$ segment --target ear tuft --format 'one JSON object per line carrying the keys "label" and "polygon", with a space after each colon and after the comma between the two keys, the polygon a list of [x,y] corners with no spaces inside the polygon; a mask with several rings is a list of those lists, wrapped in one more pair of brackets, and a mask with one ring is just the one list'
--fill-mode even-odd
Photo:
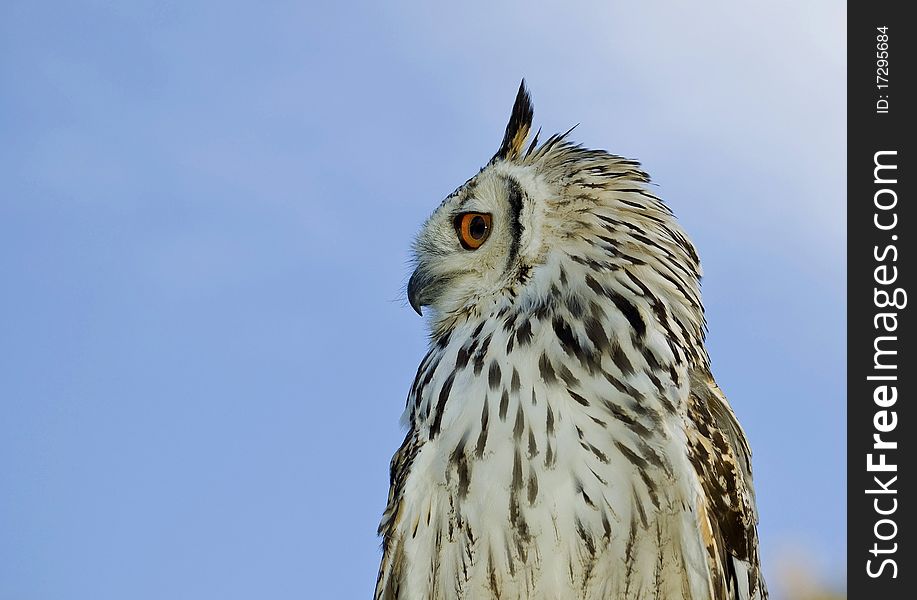
{"label": "ear tuft", "polygon": [[499,160],[514,160],[519,156],[523,149],[530,130],[533,118],[533,106],[532,101],[523,79],[519,88],[501,146],[493,158],[491,162]]}

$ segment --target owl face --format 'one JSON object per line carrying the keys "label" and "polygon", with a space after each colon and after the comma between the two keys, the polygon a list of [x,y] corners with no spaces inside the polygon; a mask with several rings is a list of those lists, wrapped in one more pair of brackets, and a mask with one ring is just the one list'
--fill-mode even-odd
{"label": "owl face", "polygon": [[431,331],[434,338],[453,329],[464,320],[496,314],[512,303],[521,311],[535,311],[552,303],[564,302],[576,308],[592,303],[596,294],[604,298],[632,296],[632,304],[641,306],[642,314],[675,319],[699,341],[703,336],[703,313],[699,291],[700,263],[694,248],[673,217],[671,210],[648,189],[649,178],[635,161],[601,151],[588,149],[565,140],[568,132],[551,136],[540,146],[536,138],[526,147],[533,114],[531,101],[523,83],[520,88],[500,149],[480,172],[443,201],[423,226],[414,246],[416,267],[407,288],[410,305],[420,314],[423,306],[432,308]]}
{"label": "owl face", "polygon": [[510,274],[518,271],[520,255],[519,233],[523,229],[522,218],[524,192],[518,181],[490,165],[442,203],[425,224],[415,244],[416,269],[407,288],[410,304],[419,314],[423,306],[429,306],[438,314],[445,314],[492,299],[493,303],[511,280]]}
{"label": "owl face", "polygon": [[444,201],[425,223],[414,245],[416,268],[407,287],[410,305],[420,314],[423,306],[433,309],[434,319],[464,311],[484,311],[499,304],[525,276],[531,263],[533,242],[542,237],[536,234],[536,205],[530,200],[539,186],[536,168],[518,162],[530,128],[532,117],[531,101],[523,83],[520,88],[501,147],[487,166]]}

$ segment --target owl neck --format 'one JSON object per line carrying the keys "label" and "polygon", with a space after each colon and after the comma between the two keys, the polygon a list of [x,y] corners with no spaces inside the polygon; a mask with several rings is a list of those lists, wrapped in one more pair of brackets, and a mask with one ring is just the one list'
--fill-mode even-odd
{"label": "owl neck", "polygon": [[587,256],[565,255],[532,269],[523,289],[504,294],[488,311],[470,310],[431,340],[430,350],[419,368],[404,417],[418,424],[426,423],[434,437],[441,428],[442,409],[455,384],[464,388],[470,379],[498,381],[507,378],[509,392],[515,391],[511,375],[504,372],[510,365],[528,369],[540,382],[574,387],[585,379],[601,381],[619,391],[633,389],[633,382],[649,379],[663,396],[686,385],[688,370],[707,367],[708,359],[703,347],[703,313],[692,307],[687,294],[654,292],[666,279],[638,266],[603,269]]}
{"label": "owl neck", "polygon": [[[684,269],[678,270],[663,257],[629,258],[612,262],[593,245],[581,253],[555,253],[542,265],[520,268],[516,283],[493,298],[488,298],[435,320],[431,340],[431,348],[444,347],[464,334],[502,329],[508,335],[507,344],[511,350],[517,341],[524,342],[529,332],[537,329],[566,351],[581,357],[611,352],[628,345],[641,352],[649,352],[649,364],[672,365],[686,364],[692,367],[705,368],[709,362],[703,343],[706,326],[699,290],[699,276]],[[547,328],[535,327],[540,323],[550,324]]]}

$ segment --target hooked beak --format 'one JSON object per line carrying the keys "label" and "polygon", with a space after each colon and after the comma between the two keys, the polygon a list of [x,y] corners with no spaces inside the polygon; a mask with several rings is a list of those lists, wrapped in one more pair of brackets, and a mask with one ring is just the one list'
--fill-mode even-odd
{"label": "hooked beak", "polygon": [[426,282],[426,278],[420,274],[419,268],[413,272],[409,281],[407,289],[407,294],[410,305],[417,314],[422,316],[422,312],[421,308],[425,305],[422,295]]}
{"label": "hooked beak", "polygon": [[451,279],[448,275],[439,275],[432,273],[423,265],[419,265],[412,274],[407,287],[408,301],[417,314],[422,316],[422,307],[433,305]]}

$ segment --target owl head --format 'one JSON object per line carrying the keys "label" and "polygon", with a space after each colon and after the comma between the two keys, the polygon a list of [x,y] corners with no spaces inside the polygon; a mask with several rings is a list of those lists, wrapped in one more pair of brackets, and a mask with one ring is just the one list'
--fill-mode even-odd
{"label": "owl head", "polygon": [[630,295],[638,317],[652,319],[664,306],[686,318],[701,336],[703,318],[698,287],[700,268],[695,250],[672,217],[671,211],[645,187],[649,180],[637,162],[599,150],[586,149],[566,140],[569,133],[555,134],[539,146],[537,133],[529,143],[533,114],[532,100],[522,81],[501,144],[489,163],[442,202],[422,227],[414,245],[416,267],[408,284],[408,301],[418,313],[429,306],[433,336],[467,322],[507,312],[506,306],[521,311],[536,311],[554,303],[589,306],[591,296],[602,293]]}

